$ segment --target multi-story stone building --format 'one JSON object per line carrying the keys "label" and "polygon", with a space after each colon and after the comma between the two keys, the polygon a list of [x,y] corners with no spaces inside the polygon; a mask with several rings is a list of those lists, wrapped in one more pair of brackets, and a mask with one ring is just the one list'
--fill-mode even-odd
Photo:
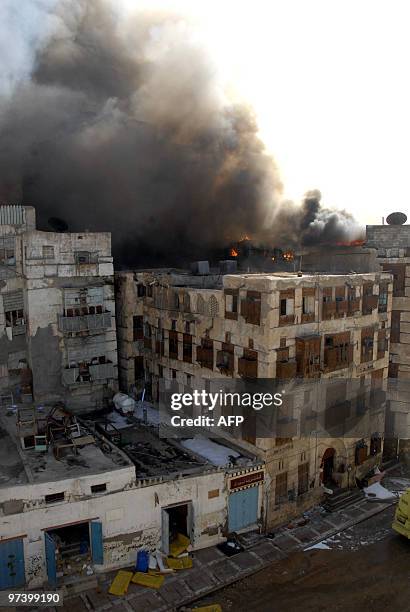
{"label": "multi-story stone building", "polygon": [[4,394],[7,390],[16,395],[34,396],[36,400],[68,399],[72,408],[93,408],[115,390],[117,385],[117,352],[115,322],[115,308],[110,233],[61,233],[36,230],[34,207],[4,206],[0,209],[0,275],[1,279],[0,324],[0,384]]}
{"label": "multi-story stone building", "polygon": [[[130,392],[144,388],[158,401],[158,383],[162,379],[178,383],[181,389],[209,389],[229,379],[273,379],[286,382],[286,400],[276,419],[281,425],[273,436],[246,435],[247,442],[266,463],[264,514],[266,528],[306,508],[323,494],[322,484],[346,488],[355,484],[355,478],[363,478],[381,458],[384,417],[382,410],[370,412],[376,396],[383,398],[381,387],[387,376],[392,292],[391,274],[385,273],[323,275],[278,273],[273,274],[194,275],[162,270],[139,272],[120,272],[116,276],[120,383],[123,390]],[[337,415],[339,429],[332,435],[329,408]],[[354,426],[358,419],[362,421],[359,428]]]}
{"label": "multi-story stone building", "polygon": [[410,225],[373,225],[366,228],[366,245],[377,249],[377,257],[382,269],[393,274],[393,295],[391,320],[389,378],[390,382],[389,407],[388,413],[391,417],[389,441],[389,453],[392,457],[398,452],[402,459],[408,459],[410,432],[410,297]]}

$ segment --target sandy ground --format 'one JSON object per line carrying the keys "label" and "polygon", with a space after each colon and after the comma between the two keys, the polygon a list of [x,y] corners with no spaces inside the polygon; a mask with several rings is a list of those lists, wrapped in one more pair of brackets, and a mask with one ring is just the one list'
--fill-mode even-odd
{"label": "sandy ground", "polygon": [[367,610],[389,612],[410,611],[410,542],[395,534],[390,528],[395,508],[387,509],[378,515],[326,541],[329,550],[316,549],[297,553],[242,581],[217,593],[207,601],[221,604],[223,611],[231,610],[235,612],[273,612],[315,612],[327,610],[360,611]]}

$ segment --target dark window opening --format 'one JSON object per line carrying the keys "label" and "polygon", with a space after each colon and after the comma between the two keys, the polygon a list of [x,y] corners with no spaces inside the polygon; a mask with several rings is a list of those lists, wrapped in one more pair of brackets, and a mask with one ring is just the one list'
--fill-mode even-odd
{"label": "dark window opening", "polygon": [[143,318],[143,316],[138,315],[133,317],[133,337],[134,341],[138,340],[143,339],[144,335]]}
{"label": "dark window opening", "polygon": [[64,501],[65,497],[65,492],[58,492],[60,493],[50,494],[45,496],[45,500],[46,504],[56,503],[57,502]]}
{"label": "dark window opening", "polygon": [[102,484],[92,485],[91,486],[91,493],[96,494],[94,493],[99,493],[104,492],[107,490],[107,486],[106,483],[100,483]]}

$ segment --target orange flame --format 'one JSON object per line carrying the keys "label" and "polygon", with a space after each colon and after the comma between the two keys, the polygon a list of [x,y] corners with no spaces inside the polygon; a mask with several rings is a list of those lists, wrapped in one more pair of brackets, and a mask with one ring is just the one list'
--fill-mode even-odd
{"label": "orange flame", "polygon": [[231,248],[230,251],[230,256],[233,257],[237,257],[238,255],[238,251],[233,248]]}
{"label": "orange flame", "polygon": [[356,239],[356,240],[341,242],[336,242],[336,246],[362,246],[365,242],[365,240],[363,239]]}
{"label": "orange flame", "polygon": [[250,241],[251,239],[248,235],[244,234],[240,239],[239,242]]}
{"label": "orange flame", "polygon": [[288,262],[289,262],[293,261],[294,257],[294,255],[292,251],[286,251],[284,252],[283,253],[283,259]]}

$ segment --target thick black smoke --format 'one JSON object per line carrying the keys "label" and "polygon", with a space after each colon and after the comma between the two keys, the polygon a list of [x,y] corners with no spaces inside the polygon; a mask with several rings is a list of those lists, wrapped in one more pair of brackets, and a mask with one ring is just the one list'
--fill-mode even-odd
{"label": "thick black smoke", "polygon": [[72,231],[92,230],[112,232],[114,252],[120,265],[174,264],[190,258],[204,257],[246,233],[256,239],[285,243],[315,242],[351,237],[356,225],[349,216],[321,209],[317,194],[307,197],[302,207],[280,203],[282,187],[277,168],[261,142],[251,108],[227,103],[218,87],[211,64],[191,35],[189,26],[180,16],[140,13],[125,25],[108,0],[62,0],[55,11],[56,29],[36,55],[34,69],[30,80],[20,84],[0,108],[0,197],[3,202],[21,202],[36,206],[40,228],[47,229],[48,217],[63,217]]}

